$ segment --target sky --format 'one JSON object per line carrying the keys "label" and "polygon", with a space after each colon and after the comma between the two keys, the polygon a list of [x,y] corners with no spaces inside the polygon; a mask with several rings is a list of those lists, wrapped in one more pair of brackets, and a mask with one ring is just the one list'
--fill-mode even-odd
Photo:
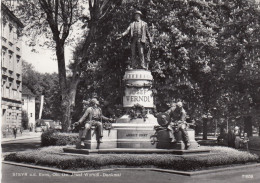
{"label": "sky", "polygon": [[[56,60],[55,50],[44,48],[39,48],[41,47],[36,48],[37,52],[37,53],[30,51],[33,49],[32,48],[26,45],[24,41],[23,43],[22,47],[23,59],[23,60],[33,65],[35,70],[41,73],[54,73],[54,72],[58,73],[58,64]],[[69,62],[69,61],[72,57],[72,48],[66,48],[65,51],[65,56],[66,66]]]}
{"label": "sky", "polygon": [[[41,73],[54,73],[54,72],[58,73],[58,64],[56,60],[57,59],[55,49],[49,48],[45,48],[38,46],[32,47],[34,48],[30,47],[26,44],[26,40],[29,38],[23,37],[22,46],[22,54],[23,60],[33,65],[35,70]],[[79,22],[74,25],[74,29],[71,30],[73,30],[70,34],[69,38],[75,38],[75,40],[81,39],[84,34],[84,30],[81,29],[82,23]],[[71,45],[69,46],[65,46],[65,60],[67,66],[72,58],[74,47],[75,46],[77,41],[74,42],[76,43],[71,43]],[[37,50],[34,52],[30,51],[33,49]]]}

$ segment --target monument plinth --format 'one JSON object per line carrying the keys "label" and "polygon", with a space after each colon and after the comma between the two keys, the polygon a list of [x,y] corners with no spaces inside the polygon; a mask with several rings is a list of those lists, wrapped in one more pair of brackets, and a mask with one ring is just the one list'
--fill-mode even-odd
{"label": "monument plinth", "polygon": [[123,107],[128,108],[128,107],[132,107],[136,104],[142,105],[143,107],[148,108],[152,108],[154,107],[152,91],[151,89],[152,85],[153,78],[151,72],[147,70],[140,69],[136,69],[134,70],[126,71],[126,72],[123,79],[125,83],[125,94],[123,97]]}
{"label": "monument plinth", "polygon": [[127,70],[123,78],[125,86],[125,93],[123,97],[123,107],[125,108],[126,114],[121,117],[117,119],[116,123],[112,124],[113,128],[117,130],[117,148],[157,148],[153,143],[152,145],[150,137],[155,133],[154,127],[157,123],[157,120],[152,113],[154,106],[154,102],[153,98],[152,87],[153,77],[150,71],[142,69]]}

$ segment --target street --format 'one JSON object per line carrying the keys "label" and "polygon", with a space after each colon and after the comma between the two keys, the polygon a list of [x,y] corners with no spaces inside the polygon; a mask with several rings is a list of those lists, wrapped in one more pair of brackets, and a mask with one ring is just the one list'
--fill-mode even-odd
{"label": "street", "polygon": [[37,181],[37,183],[56,182],[54,183],[65,182],[75,182],[79,183],[92,182],[100,182],[104,183],[108,182],[119,183],[123,182],[125,183],[138,182],[147,183],[158,182],[162,183],[183,182],[189,182],[193,183],[198,182],[204,183],[205,182],[218,183],[222,182],[226,183],[241,182],[249,182],[256,183],[260,182],[260,167],[256,168],[248,168],[244,170],[229,171],[203,175],[193,176],[192,177],[160,172],[141,170],[128,170],[106,171],[99,172],[93,173],[85,173],[73,176],[66,174],[57,173],[49,171],[35,169],[3,164],[2,173],[2,183],[33,183]]}
{"label": "street", "polygon": [[12,152],[25,151],[25,150],[36,149],[40,147],[40,137],[35,137],[33,138],[17,140],[14,140],[6,142],[2,142],[2,153],[4,154]]}

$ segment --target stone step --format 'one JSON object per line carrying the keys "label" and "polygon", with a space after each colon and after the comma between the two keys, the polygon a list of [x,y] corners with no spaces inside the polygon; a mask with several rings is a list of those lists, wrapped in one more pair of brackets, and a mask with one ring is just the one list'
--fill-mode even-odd
{"label": "stone step", "polygon": [[210,150],[201,149],[187,150],[182,150],[164,149],[148,149],[122,148],[104,149],[97,149],[93,150],[89,149],[81,149],[69,148],[65,148],[63,149],[65,153],[84,154],[88,155],[91,154],[108,154],[112,153],[117,154],[171,154],[180,155],[197,154],[201,154],[210,153]]}

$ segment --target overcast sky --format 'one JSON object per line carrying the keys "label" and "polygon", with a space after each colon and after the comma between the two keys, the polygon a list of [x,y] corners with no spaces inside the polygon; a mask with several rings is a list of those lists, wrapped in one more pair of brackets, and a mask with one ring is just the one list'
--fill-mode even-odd
{"label": "overcast sky", "polygon": [[[31,51],[33,48],[26,45],[26,38],[24,37],[22,42],[22,46],[23,60],[33,65],[36,71],[43,73],[51,73],[55,72],[58,73],[58,64],[56,60],[56,58],[55,49],[38,47],[36,46],[34,47],[37,52],[33,52]],[[76,29],[73,29],[73,32],[71,32],[70,37],[72,36],[76,39],[81,39],[84,34],[82,33],[85,31],[79,28],[83,25],[79,23],[75,25]],[[72,46],[65,46],[65,57],[66,65],[69,63],[72,58],[72,55],[76,41],[75,41],[74,45],[72,42]]]}
{"label": "overcast sky", "polygon": [[[43,73],[51,73],[55,72],[58,73],[58,65],[56,59],[55,50],[40,48],[36,48],[37,52],[31,52],[32,48],[28,47],[23,41],[23,60],[33,65],[36,71]],[[67,48],[65,51],[66,57],[65,55],[66,64],[68,64],[70,59],[71,59],[72,52],[71,49]]]}

